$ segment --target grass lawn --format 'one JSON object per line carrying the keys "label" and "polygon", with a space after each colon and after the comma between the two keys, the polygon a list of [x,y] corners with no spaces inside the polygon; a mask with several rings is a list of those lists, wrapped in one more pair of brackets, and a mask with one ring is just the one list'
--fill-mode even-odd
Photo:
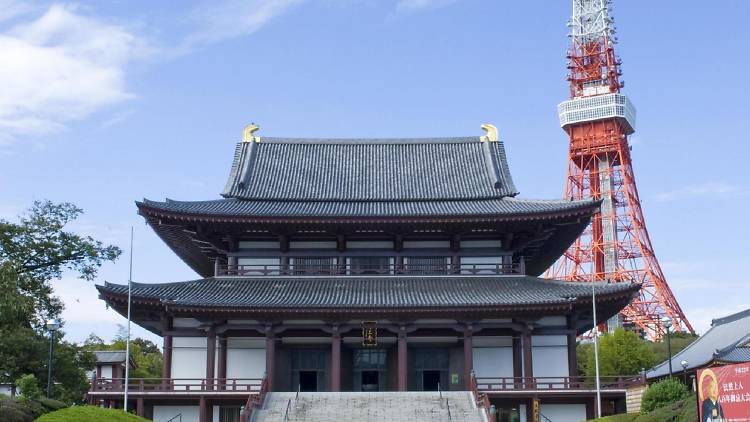
{"label": "grass lawn", "polygon": [[93,406],[76,406],[46,414],[35,420],[38,422],[97,422],[101,421],[122,422],[148,422],[148,420],[131,414],[125,414],[122,410],[101,408]]}

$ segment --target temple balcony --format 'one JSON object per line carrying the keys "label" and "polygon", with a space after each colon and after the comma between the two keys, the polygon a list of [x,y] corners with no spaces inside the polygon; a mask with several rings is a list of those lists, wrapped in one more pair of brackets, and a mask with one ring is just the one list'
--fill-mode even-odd
{"label": "temple balcony", "polygon": [[[423,264],[407,264],[391,263],[371,265],[365,264],[332,264],[326,263],[315,265],[253,264],[221,265],[216,265],[216,276],[262,277],[271,276],[369,276],[457,276],[514,276],[525,275],[525,265],[522,261],[517,263],[478,262],[455,264],[446,263],[437,265],[433,263]],[[316,260],[316,258],[305,258],[311,260]]]}
{"label": "temple balcony", "polygon": [[[128,393],[135,396],[229,396],[246,398],[250,395],[264,392],[264,380],[259,378],[247,379],[219,379],[209,380],[205,379],[155,378],[131,378],[128,384]],[[588,393],[595,392],[595,378],[583,376],[555,377],[485,377],[475,377],[476,387],[468,389],[491,395],[509,395],[532,392],[541,394],[548,393],[552,394],[561,392],[574,393]],[[121,378],[110,379],[103,378],[92,380],[89,396],[94,402],[98,398],[111,398],[124,395],[125,389],[125,380]],[[643,384],[644,380],[640,375],[631,376],[600,376],[600,387],[602,392],[611,393],[624,393],[627,387]]]}

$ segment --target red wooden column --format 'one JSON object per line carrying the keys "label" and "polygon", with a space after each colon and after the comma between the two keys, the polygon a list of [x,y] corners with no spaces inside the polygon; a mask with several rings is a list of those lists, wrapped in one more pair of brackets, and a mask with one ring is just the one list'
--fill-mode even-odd
{"label": "red wooden column", "polygon": [[331,369],[330,390],[333,392],[338,392],[341,388],[341,335],[337,328],[334,328],[334,331],[332,335],[331,352]]}
{"label": "red wooden column", "polygon": [[523,374],[526,388],[533,388],[533,366],[532,357],[531,332],[528,330],[524,330],[522,333],[522,343],[523,365]]}
{"label": "red wooden column", "polygon": [[200,396],[199,403],[199,422],[207,422],[208,420],[208,407],[207,405],[205,396]]}
{"label": "red wooden column", "polygon": [[464,350],[464,384],[466,390],[470,390],[472,386],[471,383],[471,379],[473,368],[473,342],[472,327],[471,325],[467,325],[464,330],[464,338],[463,342]]}
{"label": "red wooden column", "polygon": [[208,331],[206,336],[207,346],[206,376],[206,390],[213,390],[215,368],[216,342],[216,337],[215,330],[212,326]]}
{"label": "red wooden column", "polygon": [[272,329],[268,328],[266,334],[266,379],[267,387],[268,391],[273,391],[274,372],[275,358],[275,347],[276,345],[275,336]]}
{"label": "red wooden column", "polygon": [[136,401],[136,415],[139,416],[143,417],[145,412],[144,411],[144,399],[139,397]]}
{"label": "red wooden column", "polygon": [[[162,371],[163,385],[168,385],[172,383],[168,380],[172,378],[171,377],[172,358],[173,350],[173,339],[172,335],[165,334],[163,337],[163,364]],[[165,315],[162,318],[162,332],[169,332],[172,328],[172,318]]]}
{"label": "red wooden column", "polygon": [[221,335],[218,337],[219,349],[217,376],[218,380],[217,381],[220,390],[225,390],[227,383],[226,377],[227,369],[227,339],[225,335]]}
{"label": "red wooden column", "polygon": [[398,391],[407,391],[407,341],[405,328],[401,326],[401,330],[398,335],[397,345],[398,387]]}

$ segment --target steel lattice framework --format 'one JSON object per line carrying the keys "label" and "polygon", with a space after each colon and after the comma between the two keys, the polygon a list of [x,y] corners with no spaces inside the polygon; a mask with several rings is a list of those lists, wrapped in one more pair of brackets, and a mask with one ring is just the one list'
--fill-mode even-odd
{"label": "steel lattice framework", "polygon": [[569,23],[572,41],[568,57],[570,99],[558,105],[561,125],[570,137],[569,161],[565,195],[567,199],[601,199],[601,212],[594,216],[590,225],[553,267],[547,272],[549,277],[575,281],[609,280],[615,282],[629,281],[642,285],[639,296],[622,312],[623,321],[641,328],[649,338],[658,339],[664,332],[663,317],[670,317],[676,330],[693,331],[667,283],[655,255],[646,227],[631,160],[628,135],[635,131],[635,109],[625,95],[621,94],[620,69],[621,64],[614,51],[616,40],[609,0],[573,0],[573,17]]}

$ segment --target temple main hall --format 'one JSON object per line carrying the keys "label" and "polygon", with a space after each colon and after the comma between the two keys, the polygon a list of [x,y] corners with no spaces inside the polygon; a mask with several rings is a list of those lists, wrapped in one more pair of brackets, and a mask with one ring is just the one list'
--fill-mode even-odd
{"label": "temple main hall", "polygon": [[[502,421],[530,421],[539,411],[554,421],[577,420],[594,415],[595,398],[590,381],[578,376],[575,338],[592,327],[592,284],[548,280],[539,277],[585,229],[600,202],[521,199],[510,172],[504,147],[492,125],[485,125],[482,136],[415,139],[296,139],[259,136],[256,125],[248,128],[234,150],[228,179],[220,198],[201,201],[145,200],[135,203],[139,214],[174,253],[198,275],[192,280],[132,284],[132,321],[163,338],[164,360],[162,380],[129,380],[129,406],[153,420],[164,421],[179,413],[184,422],[261,420],[271,397],[288,397],[287,418],[294,401],[324,393],[422,394],[442,398],[465,391],[480,416]],[[596,320],[605,321],[626,306],[639,288],[633,284],[596,282]],[[95,379],[89,401],[119,407],[124,399],[122,379]],[[128,285],[107,283],[98,287],[102,299],[117,312],[127,315]],[[604,402],[613,409],[624,406],[624,380],[604,380]]]}

